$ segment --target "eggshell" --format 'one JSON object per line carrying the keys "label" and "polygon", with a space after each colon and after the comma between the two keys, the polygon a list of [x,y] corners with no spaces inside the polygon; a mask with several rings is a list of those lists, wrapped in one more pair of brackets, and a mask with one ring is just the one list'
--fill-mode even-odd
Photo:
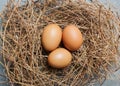
{"label": "eggshell", "polygon": [[63,43],[66,48],[71,51],[75,51],[75,50],[79,49],[82,44],[83,40],[82,35],[79,29],[74,25],[69,25],[64,28],[62,37]]}
{"label": "eggshell", "polygon": [[72,57],[71,53],[67,50],[64,48],[57,48],[57,49],[51,52],[48,57],[48,62],[51,67],[56,68],[63,68],[67,66],[71,63]]}
{"label": "eggshell", "polygon": [[45,49],[49,51],[51,51],[57,48],[59,45],[61,41],[62,35],[62,29],[56,24],[50,24],[46,26],[43,31],[42,36],[42,44]]}

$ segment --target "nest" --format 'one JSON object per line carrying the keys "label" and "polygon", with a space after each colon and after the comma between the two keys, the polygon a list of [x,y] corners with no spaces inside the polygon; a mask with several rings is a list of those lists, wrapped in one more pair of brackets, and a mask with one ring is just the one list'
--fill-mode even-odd
{"label": "nest", "polygon": [[[35,1],[31,0],[24,2],[24,3],[20,1],[16,2],[14,0],[10,0],[7,5],[1,16],[2,16],[2,22],[3,30],[0,36],[2,40],[2,50],[1,54],[4,61],[3,65],[6,71],[6,74],[10,84],[14,85],[27,86],[81,86],[90,84],[93,81],[102,83],[109,73],[112,72],[114,67],[116,67],[117,59],[116,57],[117,53],[118,41],[117,36],[118,28],[120,28],[118,19],[111,11],[107,9],[101,4],[97,2],[88,3],[80,1],[76,2],[65,0],[67,1],[51,0],[41,1],[39,0]],[[76,51],[71,52],[73,57],[71,64],[67,67],[63,69],[55,69],[49,66],[47,62],[47,58],[49,53],[44,50],[41,43],[41,35],[44,27],[51,23],[57,23],[60,27],[64,28],[67,24],[74,24],[78,26],[83,35],[84,41],[80,49]],[[53,41],[55,40],[50,40]]]}

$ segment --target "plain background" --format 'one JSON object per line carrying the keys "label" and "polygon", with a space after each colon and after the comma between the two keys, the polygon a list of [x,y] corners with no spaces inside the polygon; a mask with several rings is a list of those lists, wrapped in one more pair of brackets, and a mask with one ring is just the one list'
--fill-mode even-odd
{"label": "plain background", "polygon": [[[112,76],[107,79],[102,86],[120,86],[120,70],[116,72],[112,75]],[[100,3],[103,3],[107,8],[112,7],[112,10],[118,12],[120,15],[120,0],[98,0],[102,2]],[[3,8],[4,10],[4,7],[8,0],[0,0],[0,10],[1,12]],[[4,70],[2,66],[0,64],[0,74],[4,74]],[[5,78],[0,76],[0,81],[4,81],[5,79]],[[10,85],[0,84],[0,86],[8,86]],[[95,86],[100,86],[96,84],[97,85],[92,85]],[[86,0],[88,1],[90,0]]]}

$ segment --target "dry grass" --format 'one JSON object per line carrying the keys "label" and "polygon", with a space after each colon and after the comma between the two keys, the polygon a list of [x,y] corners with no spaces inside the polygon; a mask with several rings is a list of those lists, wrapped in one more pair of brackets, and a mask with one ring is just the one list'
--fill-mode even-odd
{"label": "dry grass", "polygon": [[[3,57],[4,61],[4,66],[6,70],[6,73],[10,83],[14,85],[18,84],[24,86],[80,86],[87,85],[93,81],[99,81],[101,84],[105,78],[106,78],[107,74],[113,71],[112,69],[118,65],[116,58],[118,43],[117,34],[120,28],[118,19],[111,11],[106,9],[104,6],[97,2],[91,3],[84,2],[80,1],[76,3],[68,1],[69,0],[64,1],[48,0],[41,3],[39,1],[33,1],[31,0],[21,5],[21,1],[15,2],[14,0],[10,0],[7,5],[1,16],[2,16],[2,24],[4,29],[0,36],[3,42],[2,47],[2,51],[1,53]],[[43,30],[44,26],[51,23],[55,23],[59,24],[62,28],[69,24],[76,24],[82,32],[84,38],[84,42],[81,48],[75,52],[71,52],[73,57],[72,64],[67,67],[63,69],[54,69],[47,65],[47,59],[48,53],[43,48],[41,42],[41,34]]]}

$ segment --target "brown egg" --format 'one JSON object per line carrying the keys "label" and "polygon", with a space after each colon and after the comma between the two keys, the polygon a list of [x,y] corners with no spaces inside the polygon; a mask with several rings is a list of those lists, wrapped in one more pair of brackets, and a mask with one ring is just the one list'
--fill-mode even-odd
{"label": "brown egg", "polygon": [[69,25],[64,28],[62,37],[63,43],[66,48],[71,51],[75,51],[75,50],[79,49],[83,41],[82,35],[79,29],[74,25]]}
{"label": "brown egg", "polygon": [[14,62],[15,61],[15,57],[9,56],[11,57],[7,58],[9,61]]}
{"label": "brown egg", "polygon": [[61,41],[62,35],[62,29],[56,24],[50,24],[46,26],[43,31],[42,36],[42,44],[45,49],[49,51],[51,51],[57,48],[59,45]]}
{"label": "brown egg", "polygon": [[57,49],[51,52],[48,57],[48,62],[51,67],[56,68],[63,68],[67,66],[71,63],[72,57],[71,53],[67,50],[63,48],[57,48]]}

